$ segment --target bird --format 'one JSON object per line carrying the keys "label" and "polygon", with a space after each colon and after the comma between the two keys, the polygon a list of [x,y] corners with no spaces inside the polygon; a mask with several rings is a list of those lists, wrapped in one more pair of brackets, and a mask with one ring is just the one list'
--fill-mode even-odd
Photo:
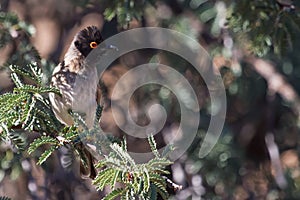
{"label": "bird", "polygon": [[[80,114],[85,121],[88,128],[93,127],[96,109],[99,102],[99,95],[97,94],[99,90],[98,84],[99,80],[96,67],[87,65],[86,59],[92,50],[96,49],[103,40],[100,30],[95,26],[90,26],[81,30],[76,34],[69,47],[62,61],[54,69],[51,79],[51,86],[58,89],[61,95],[50,93],[49,96],[53,111],[57,119],[63,124],[69,126],[74,125],[74,120],[69,111],[73,111]],[[80,142],[77,146],[84,155],[87,160],[87,163],[80,163],[80,172],[83,177],[89,177],[93,179],[96,175],[96,171],[93,164],[94,158],[90,151]]]}

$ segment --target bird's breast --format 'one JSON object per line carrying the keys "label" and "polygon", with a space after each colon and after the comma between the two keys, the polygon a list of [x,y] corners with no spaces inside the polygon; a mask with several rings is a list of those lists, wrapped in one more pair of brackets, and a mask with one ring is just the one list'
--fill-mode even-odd
{"label": "bird's breast", "polygon": [[97,69],[88,66],[84,66],[81,70],[77,72],[73,72],[69,70],[70,65],[63,68],[60,64],[60,70],[55,71],[52,77],[52,85],[60,90],[61,96],[56,95],[54,94],[50,95],[50,100],[52,104],[54,113],[55,113],[57,118],[63,123],[69,125],[73,124],[73,120],[69,114],[69,110],[80,113],[82,114],[89,128],[92,126],[94,121],[97,104],[96,97],[98,80]]}

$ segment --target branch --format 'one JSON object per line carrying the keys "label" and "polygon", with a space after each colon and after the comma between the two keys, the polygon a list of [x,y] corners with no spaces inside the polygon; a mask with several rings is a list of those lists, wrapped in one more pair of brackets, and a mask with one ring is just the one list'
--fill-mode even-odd
{"label": "branch", "polygon": [[266,144],[270,158],[271,162],[271,166],[274,170],[274,177],[276,182],[281,189],[282,189],[286,188],[288,183],[287,182],[286,178],[285,178],[283,170],[280,159],[280,155],[278,146],[275,142],[273,133],[270,132],[266,134],[265,139]]}
{"label": "branch", "polygon": [[270,94],[273,95],[277,93],[286,101],[292,104],[292,106],[296,111],[299,116],[300,112],[300,99],[297,93],[290,83],[288,83],[282,74],[281,74],[277,71],[275,66],[271,63],[265,60],[253,57],[246,57],[245,61],[251,64],[255,71],[258,73],[267,81],[268,85],[268,89]]}

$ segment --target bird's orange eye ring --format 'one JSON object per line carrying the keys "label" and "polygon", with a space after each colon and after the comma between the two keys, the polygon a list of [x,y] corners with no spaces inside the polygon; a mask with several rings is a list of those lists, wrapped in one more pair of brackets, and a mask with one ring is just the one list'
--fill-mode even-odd
{"label": "bird's orange eye ring", "polygon": [[90,47],[94,49],[95,48],[96,48],[98,44],[95,42],[91,42],[90,45]]}

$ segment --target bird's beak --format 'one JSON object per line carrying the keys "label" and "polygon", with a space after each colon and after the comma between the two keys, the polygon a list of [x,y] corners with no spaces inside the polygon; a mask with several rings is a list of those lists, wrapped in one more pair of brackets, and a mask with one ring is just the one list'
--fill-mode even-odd
{"label": "bird's beak", "polygon": [[114,52],[119,50],[118,48],[113,45],[110,45],[102,44],[98,46],[95,50],[95,53],[97,53],[92,55],[103,56],[104,56],[108,54],[109,53],[114,53]]}

